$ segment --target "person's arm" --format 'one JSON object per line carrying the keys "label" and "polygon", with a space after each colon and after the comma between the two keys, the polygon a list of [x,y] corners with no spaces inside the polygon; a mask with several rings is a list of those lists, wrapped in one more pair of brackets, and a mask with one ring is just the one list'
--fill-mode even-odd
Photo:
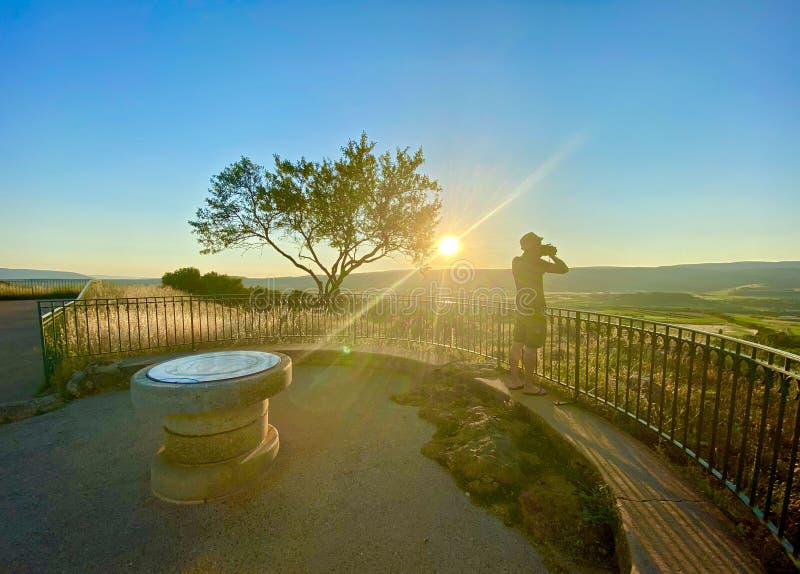
{"label": "person's arm", "polygon": [[546,272],[558,274],[566,274],[569,270],[566,264],[561,259],[557,257],[557,248],[550,244],[548,244],[544,247],[548,248],[549,253],[548,254],[551,260],[548,264],[545,270]]}
{"label": "person's arm", "polygon": [[568,266],[559,258],[554,254],[550,256],[552,262],[551,266],[548,272],[558,274],[566,274],[569,270]]}

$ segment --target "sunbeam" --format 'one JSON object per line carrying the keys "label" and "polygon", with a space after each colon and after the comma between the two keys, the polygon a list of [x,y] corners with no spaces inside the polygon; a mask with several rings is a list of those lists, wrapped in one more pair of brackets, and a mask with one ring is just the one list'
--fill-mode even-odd
{"label": "sunbeam", "polygon": [[532,171],[507,197],[496,206],[479,218],[464,231],[458,235],[458,239],[462,239],[472,232],[489,219],[507,207],[522,195],[528,192],[558,167],[561,163],[581,147],[588,139],[584,136],[578,136],[573,138],[565,145]]}

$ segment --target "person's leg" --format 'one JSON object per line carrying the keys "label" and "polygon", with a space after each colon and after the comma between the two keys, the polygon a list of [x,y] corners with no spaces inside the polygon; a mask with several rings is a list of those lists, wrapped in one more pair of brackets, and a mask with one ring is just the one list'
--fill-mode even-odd
{"label": "person's leg", "polygon": [[506,386],[510,389],[520,389],[523,385],[523,379],[520,373],[520,363],[523,358],[523,349],[526,331],[526,326],[523,317],[518,314],[515,319],[512,342],[509,354],[510,368],[510,384]]}
{"label": "person's leg", "polygon": [[536,374],[538,362],[538,349],[535,347],[526,346],[524,347],[523,358],[523,363],[525,371],[525,387],[523,391],[526,394],[532,394],[537,395],[546,393],[545,389],[535,383],[536,379]]}
{"label": "person's leg", "polygon": [[509,353],[511,383],[507,388],[516,389],[523,387],[523,381],[520,375],[520,363],[523,357],[523,343],[518,341],[513,341]]}

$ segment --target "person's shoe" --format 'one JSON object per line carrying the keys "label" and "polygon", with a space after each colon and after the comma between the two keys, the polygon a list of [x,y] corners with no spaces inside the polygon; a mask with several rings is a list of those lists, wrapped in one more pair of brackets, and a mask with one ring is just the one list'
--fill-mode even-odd
{"label": "person's shoe", "polygon": [[530,384],[523,389],[523,394],[538,396],[547,394],[547,391],[541,387],[536,385]]}
{"label": "person's shoe", "polygon": [[509,382],[505,383],[508,390],[516,390],[520,389],[524,387],[524,383],[513,377],[509,379]]}

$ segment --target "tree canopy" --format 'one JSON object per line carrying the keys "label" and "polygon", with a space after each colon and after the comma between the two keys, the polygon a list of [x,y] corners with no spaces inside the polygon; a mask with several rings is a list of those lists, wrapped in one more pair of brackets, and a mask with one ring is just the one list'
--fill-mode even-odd
{"label": "tree canopy", "polygon": [[302,158],[296,161],[286,160],[275,154],[272,169],[267,169],[244,157],[211,178],[211,187],[204,207],[198,209],[195,220],[189,221],[204,253],[214,253],[230,248],[246,249],[268,246],[313,278],[321,295],[331,295],[338,291],[346,277],[357,268],[393,254],[403,256],[420,265],[430,253],[441,206],[439,183],[418,171],[424,162],[422,149],[410,153],[408,148],[375,155],[375,145],[363,133],[358,140],[351,140],[342,148],[340,158],[313,162]]}

